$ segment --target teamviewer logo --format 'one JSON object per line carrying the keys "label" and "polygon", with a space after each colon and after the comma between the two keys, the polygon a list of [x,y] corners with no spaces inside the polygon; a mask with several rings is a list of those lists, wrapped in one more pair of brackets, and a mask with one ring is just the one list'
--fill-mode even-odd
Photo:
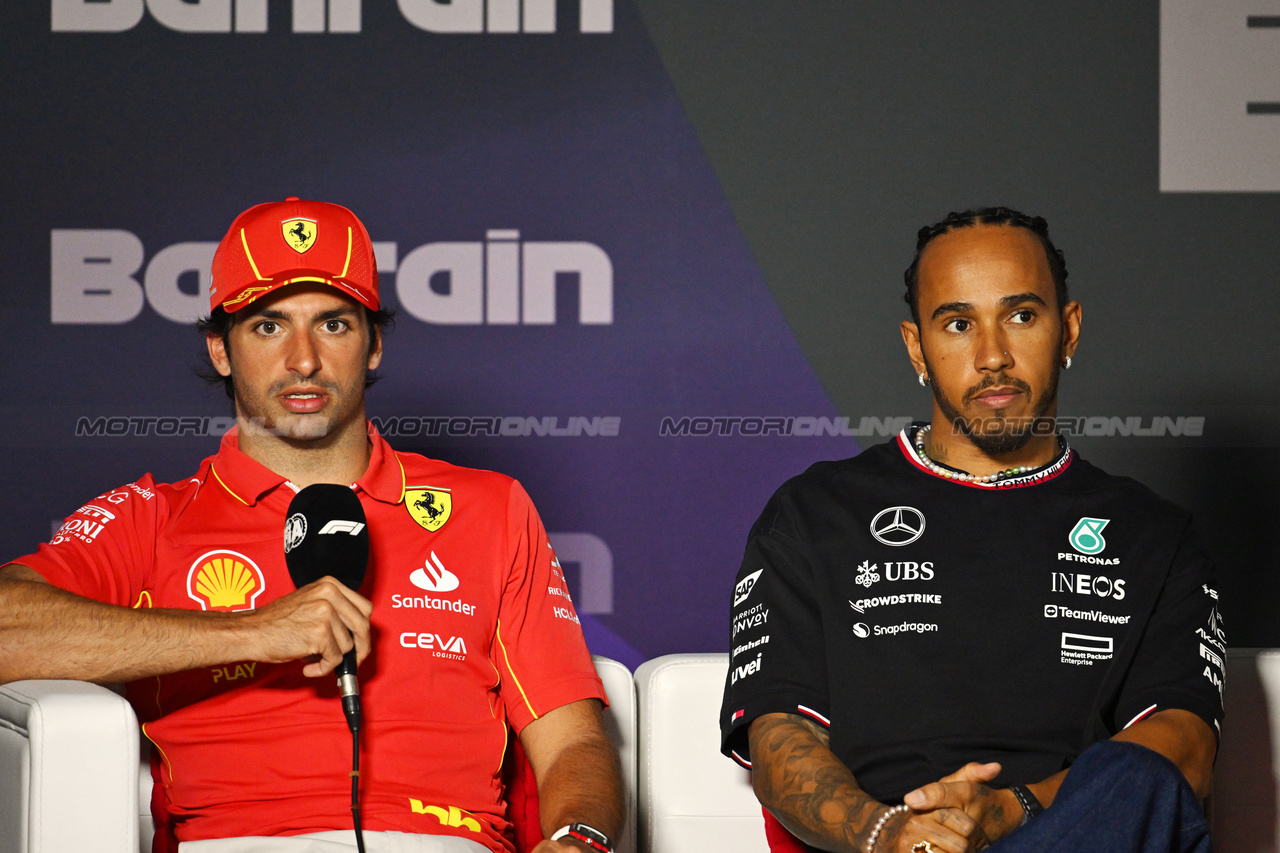
{"label": "teamviewer logo", "polygon": [[1044,616],[1047,618],[1057,618],[1058,614],[1058,607],[1055,605],[1045,605],[1044,610]]}

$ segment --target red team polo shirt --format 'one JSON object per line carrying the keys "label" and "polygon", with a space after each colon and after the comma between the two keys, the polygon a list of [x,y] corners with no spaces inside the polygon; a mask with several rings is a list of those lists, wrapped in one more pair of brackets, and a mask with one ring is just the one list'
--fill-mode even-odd
{"label": "red team polo shirt", "polygon": [[[586,648],[559,564],[535,509],[519,483],[506,476],[396,452],[371,427],[372,455],[366,475],[353,486],[366,512],[371,540],[369,571],[359,592],[372,601],[373,652],[360,667],[363,711],[361,804],[365,828],[469,837],[497,851],[509,851],[500,774],[509,725],[518,732],[541,714],[577,699],[606,698]],[[350,828],[350,741],[334,677],[304,678],[299,661],[278,665],[244,662],[145,679],[128,685],[128,695],[156,752],[154,813],[171,815],[178,841],[251,835],[285,835]],[[192,478],[176,484],[155,484],[150,476],[98,497],[72,515],[48,544],[21,560],[59,588],[115,605],[244,612],[294,591],[283,554],[285,514],[297,488],[239,451],[235,429]]]}

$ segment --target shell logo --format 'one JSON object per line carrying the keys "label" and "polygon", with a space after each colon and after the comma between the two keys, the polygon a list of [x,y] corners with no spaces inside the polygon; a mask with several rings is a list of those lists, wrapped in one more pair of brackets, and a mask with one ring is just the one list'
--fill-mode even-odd
{"label": "shell logo", "polygon": [[241,611],[254,609],[256,600],[266,587],[262,571],[249,557],[229,550],[219,550],[206,553],[195,560],[190,568],[187,581],[187,590],[189,597],[200,604],[203,610],[222,611]]}

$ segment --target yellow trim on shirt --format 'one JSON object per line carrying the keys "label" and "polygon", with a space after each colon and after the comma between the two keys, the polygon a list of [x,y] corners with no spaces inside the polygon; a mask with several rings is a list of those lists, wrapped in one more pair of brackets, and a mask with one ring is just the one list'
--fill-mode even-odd
{"label": "yellow trim on shirt", "polygon": [[400,469],[402,483],[400,496],[396,503],[399,504],[404,503],[405,499],[405,494],[407,490],[407,477],[402,463],[399,459],[399,455],[393,450],[393,455]]}
{"label": "yellow trim on shirt", "polygon": [[249,503],[242,498],[227,486],[221,479],[217,472],[215,467],[211,463],[210,469],[215,478],[224,489],[233,497],[244,505],[249,506]]}
{"label": "yellow trim on shirt", "polygon": [[534,709],[510,662],[505,646],[500,635],[500,621],[499,619],[495,633],[495,637],[502,652],[505,664],[513,679],[527,708],[536,721],[539,717]]}
{"label": "yellow trim on shirt", "polygon": [[141,727],[142,732],[155,747],[161,758],[163,765],[169,769],[169,778],[171,784],[174,778],[172,765],[164,751],[160,746],[149,734],[146,729],[147,724],[142,724]]}

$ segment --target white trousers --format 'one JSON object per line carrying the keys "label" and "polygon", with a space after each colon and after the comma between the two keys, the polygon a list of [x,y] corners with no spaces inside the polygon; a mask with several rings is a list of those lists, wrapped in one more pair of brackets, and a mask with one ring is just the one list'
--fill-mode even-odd
{"label": "white trousers", "polygon": [[[352,853],[357,850],[353,830],[341,830],[282,837],[248,837],[182,842],[179,846],[180,853]],[[453,836],[427,835],[399,832],[367,832],[363,833],[367,853],[491,853],[488,847],[472,840]]]}

